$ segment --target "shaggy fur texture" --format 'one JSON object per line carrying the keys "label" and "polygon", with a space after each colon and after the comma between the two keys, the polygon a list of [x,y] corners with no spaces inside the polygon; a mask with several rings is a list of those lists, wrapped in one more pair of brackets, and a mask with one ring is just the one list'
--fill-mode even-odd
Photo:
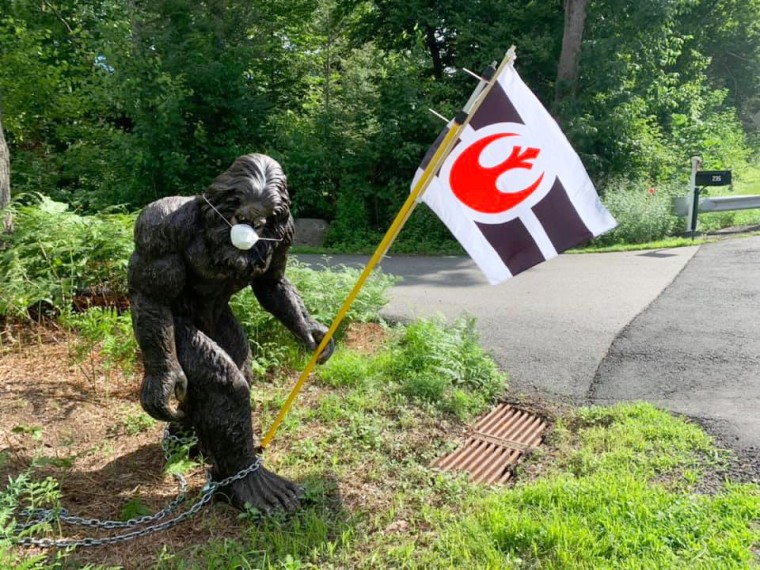
{"label": "shaggy fur texture", "polygon": [[[250,404],[250,353],[247,339],[228,306],[231,295],[250,285],[260,304],[282,322],[306,346],[315,350],[327,329],[309,316],[295,288],[285,277],[287,255],[294,229],[285,175],[277,161],[258,153],[239,157],[229,169],[215,179],[202,197],[168,197],[148,205],[137,219],[135,227],[135,250],[130,260],[128,276],[135,334],[142,350],[145,370],[140,404],[152,417],[196,430],[202,449],[212,460],[216,477],[225,478],[253,463],[255,451]],[[248,504],[265,511],[281,507],[292,510],[298,503],[299,488],[262,468],[222,492],[238,508]],[[243,252],[230,244],[230,224],[247,223],[261,236],[281,241],[260,241],[251,249]],[[319,360],[323,363],[333,351],[332,341]],[[176,411],[171,405],[172,394],[180,401]]]}

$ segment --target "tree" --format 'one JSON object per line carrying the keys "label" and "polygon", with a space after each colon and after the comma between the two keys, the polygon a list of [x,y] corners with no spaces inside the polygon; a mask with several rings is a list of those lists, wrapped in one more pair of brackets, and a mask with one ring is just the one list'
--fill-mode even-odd
{"label": "tree", "polygon": [[[11,195],[10,178],[10,159],[9,150],[6,142],[2,125],[2,106],[0,103],[0,213],[9,205]],[[10,214],[3,215],[3,228],[6,233],[10,233],[12,229],[12,220]]]}
{"label": "tree", "polygon": [[578,77],[582,41],[586,17],[586,12],[588,0],[565,0],[565,14],[562,47],[558,66],[555,97],[557,101],[568,95],[574,96]]}

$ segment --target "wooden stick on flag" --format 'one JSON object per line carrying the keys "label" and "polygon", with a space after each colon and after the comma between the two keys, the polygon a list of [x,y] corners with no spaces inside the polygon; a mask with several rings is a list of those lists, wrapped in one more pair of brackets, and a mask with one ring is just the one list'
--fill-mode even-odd
{"label": "wooden stick on flag", "polygon": [[377,248],[359,277],[356,283],[341,307],[328,330],[302,372],[298,380],[260,445],[262,450],[267,448],[303,386],[316,365],[318,358],[336,332],[372,271],[388,250],[412,212],[418,200],[424,193],[452,150],[459,137],[466,128],[494,85],[501,72],[515,59],[515,49],[512,45],[496,72],[485,85],[481,83],[476,89],[462,112],[448,129],[424,168],[417,175],[411,192]]}

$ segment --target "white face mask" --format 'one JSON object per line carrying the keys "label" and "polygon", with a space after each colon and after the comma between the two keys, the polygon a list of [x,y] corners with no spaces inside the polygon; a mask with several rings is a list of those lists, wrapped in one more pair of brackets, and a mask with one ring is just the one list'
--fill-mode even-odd
{"label": "white face mask", "polygon": [[230,234],[230,238],[233,245],[240,250],[247,250],[254,246],[260,239],[257,233],[250,225],[244,224],[236,224],[231,227]]}
{"label": "white face mask", "polygon": [[261,238],[251,226],[247,224],[231,224],[208,200],[203,194],[202,197],[206,202],[230,227],[230,239],[234,247],[244,251],[250,249],[259,241],[281,241],[280,239],[266,238]]}

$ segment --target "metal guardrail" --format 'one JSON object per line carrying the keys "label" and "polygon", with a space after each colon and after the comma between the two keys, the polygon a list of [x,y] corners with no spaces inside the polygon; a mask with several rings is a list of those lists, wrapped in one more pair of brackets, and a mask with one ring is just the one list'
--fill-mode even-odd
{"label": "metal guardrail", "polygon": [[[760,208],[760,195],[747,195],[745,196],[728,196],[703,198],[699,200],[699,204],[698,211],[706,213],[711,212],[729,211],[747,209],[755,209]],[[674,198],[673,203],[674,211],[677,216],[684,217],[689,216],[689,196]]]}

